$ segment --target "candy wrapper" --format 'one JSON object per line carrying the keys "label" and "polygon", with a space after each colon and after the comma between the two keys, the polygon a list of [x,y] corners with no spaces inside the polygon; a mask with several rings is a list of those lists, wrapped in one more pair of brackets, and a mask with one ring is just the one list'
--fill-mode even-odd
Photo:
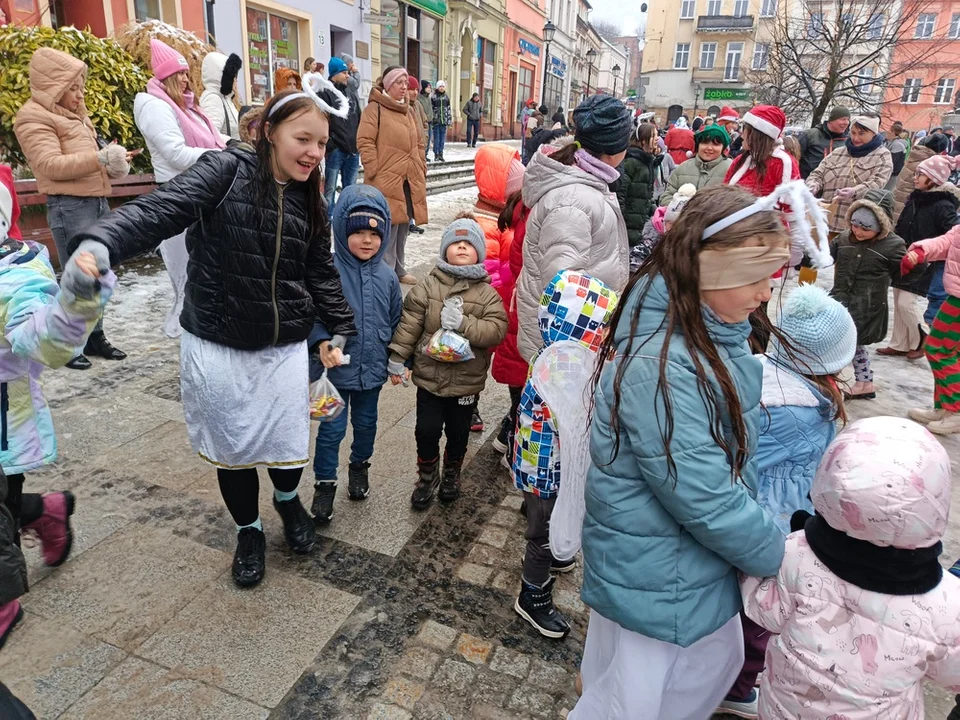
{"label": "candy wrapper", "polygon": [[325,369],[322,376],[310,385],[310,417],[321,422],[330,420],[338,416],[345,409],[345,403],[333,383],[328,378]]}
{"label": "candy wrapper", "polygon": [[433,334],[424,349],[424,354],[437,361],[454,363],[472,360],[475,356],[468,340],[455,331],[441,328]]}

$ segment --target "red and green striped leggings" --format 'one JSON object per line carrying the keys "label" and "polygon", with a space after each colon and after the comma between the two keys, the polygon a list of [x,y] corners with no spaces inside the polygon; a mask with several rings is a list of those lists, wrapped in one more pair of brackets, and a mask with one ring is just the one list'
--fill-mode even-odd
{"label": "red and green striped leggings", "polygon": [[944,302],[934,320],[924,347],[924,351],[934,375],[934,408],[942,408],[950,412],[960,412],[960,299],[950,296]]}

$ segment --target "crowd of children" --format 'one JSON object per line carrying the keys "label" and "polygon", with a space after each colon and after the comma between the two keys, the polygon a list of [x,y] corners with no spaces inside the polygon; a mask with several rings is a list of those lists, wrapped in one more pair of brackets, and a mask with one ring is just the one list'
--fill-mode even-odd
{"label": "crowd of children", "polygon": [[[409,501],[415,511],[458,500],[472,417],[489,376],[510,387],[511,405],[493,441],[524,500],[526,545],[515,612],[544,637],[561,640],[571,628],[553,603],[554,575],[572,570],[578,560],[552,552],[550,524],[561,501],[579,508],[573,531],[582,547],[583,601],[591,610],[582,665],[582,696],[569,718],[707,718],[717,710],[748,718],[921,718],[924,678],[960,691],[960,581],[939,566],[951,495],[949,457],[931,433],[960,433],[960,234],[948,160],[937,155],[919,164],[915,187],[894,230],[893,196],[873,189],[848,208],[848,228],[828,242],[836,267],[831,293],[809,284],[791,292],[774,326],[759,310],[771,297],[771,277],[793,261],[799,245],[819,261],[828,246],[821,210],[794,177],[796,165],[771,137],[777,123],[748,124],[743,151],[727,178],[776,177],[784,187],[679,184],[665,206],[656,208],[653,188],[661,161],[654,127],[635,123],[620,101],[593,95],[574,111],[575,136],[547,138],[521,155],[504,145],[483,147],[477,157],[478,204],[444,228],[434,268],[405,295],[383,258],[390,244],[391,212],[383,193],[368,184],[347,186],[328,220],[316,184],[327,106],[309,89],[277,94],[255,120],[259,146],[208,154],[154,195],[135,201],[78,236],[58,287],[44,248],[18,238],[10,173],[0,171],[0,309],[4,338],[0,457],[0,648],[21,615],[19,600],[27,586],[19,533],[36,532],[48,565],[62,564],[70,550],[72,495],[23,493],[24,474],[56,459],[52,420],[36,378],[75,357],[96,325],[116,280],[109,265],[181,231],[199,248],[190,261],[212,275],[188,279],[182,352],[184,400],[192,443],[218,466],[219,486],[239,532],[232,577],[242,587],[262,581],[265,553],[255,466],[267,464],[288,546],[303,554],[313,549],[313,526],[332,522],[347,424],[354,430],[345,476],[350,500],[366,500],[384,383],[416,386],[417,478]],[[887,355],[925,353],[934,375],[934,409],[910,410],[909,421],[880,416],[848,425],[844,401],[876,397],[867,347],[886,338],[890,284],[896,287],[897,327]],[[573,428],[543,392],[530,368],[561,346],[586,362],[587,424]],[[256,285],[266,277],[275,237],[286,275],[276,315],[261,323],[242,287],[217,300],[226,325],[205,306],[229,269]],[[296,496],[307,443],[306,383],[324,376],[343,409],[320,423],[315,442],[312,518]],[[230,404],[231,419],[211,408],[210,393],[264,385],[246,374],[252,360],[283,387],[274,411],[255,427],[235,424],[261,393]],[[928,329],[916,302],[938,261],[948,295]],[[719,157],[701,160],[711,171],[730,142],[725,130],[710,125],[697,136]],[[582,439],[585,482],[560,456],[572,433]],[[772,336],[766,353],[750,352],[751,320]],[[678,124],[669,143],[687,154],[693,133]],[[231,430],[258,438],[236,450]],[[846,391],[840,376],[852,362],[855,382]],[[228,213],[240,213],[243,230],[228,222]],[[234,268],[231,252],[248,259]]]}

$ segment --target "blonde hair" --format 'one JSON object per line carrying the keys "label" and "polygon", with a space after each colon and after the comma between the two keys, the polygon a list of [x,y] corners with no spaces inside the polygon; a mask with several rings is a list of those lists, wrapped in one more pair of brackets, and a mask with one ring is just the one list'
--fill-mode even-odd
{"label": "blonde hair", "polygon": [[[179,71],[161,81],[165,91],[178,107],[185,111],[187,110],[185,98],[180,89],[180,84],[179,75]],[[193,89],[188,76],[187,81],[187,91],[192,93]]]}

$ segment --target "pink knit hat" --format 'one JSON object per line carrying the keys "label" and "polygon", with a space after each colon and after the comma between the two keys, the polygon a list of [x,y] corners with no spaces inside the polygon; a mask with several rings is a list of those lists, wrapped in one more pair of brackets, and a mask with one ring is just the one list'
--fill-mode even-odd
{"label": "pink knit hat", "polygon": [[189,66],[184,56],[174,49],[167,45],[155,39],[151,39],[150,43],[151,49],[151,64],[155,78],[161,81],[180,71],[185,71],[189,70]]}
{"label": "pink knit hat", "polygon": [[917,172],[924,174],[938,186],[942,185],[947,182],[956,165],[955,159],[951,157],[943,155],[936,155],[921,162],[917,167]]}
{"label": "pink knit hat", "polygon": [[521,189],[525,172],[525,167],[518,159],[514,158],[509,169],[505,186],[505,196],[508,198],[515,192]]}

